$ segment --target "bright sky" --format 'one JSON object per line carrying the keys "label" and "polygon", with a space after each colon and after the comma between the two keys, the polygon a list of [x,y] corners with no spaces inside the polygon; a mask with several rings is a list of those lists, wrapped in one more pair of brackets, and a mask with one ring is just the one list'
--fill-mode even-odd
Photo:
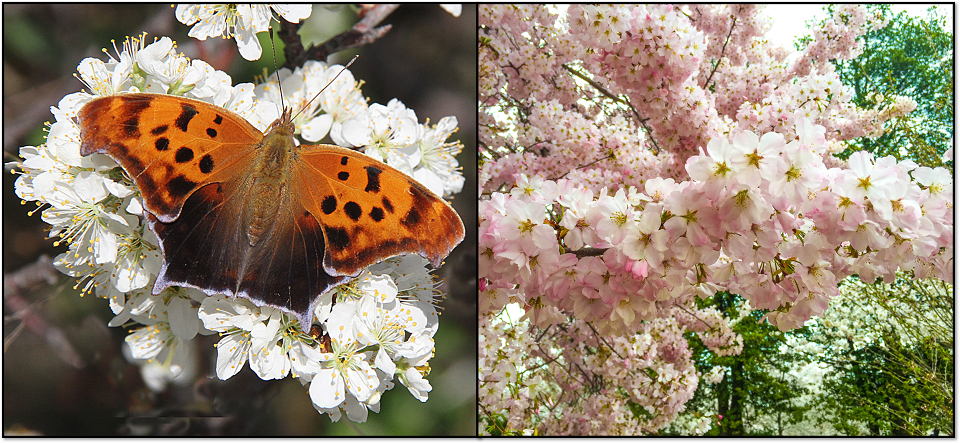
{"label": "bright sky", "polygon": [[[767,36],[772,42],[792,49],[792,43],[795,37],[808,33],[804,24],[815,17],[819,20],[825,17],[822,4],[774,4],[766,6],[765,13],[773,17],[773,27]],[[918,4],[892,4],[891,10],[895,16],[902,10],[913,16],[926,17],[926,10],[931,4]],[[939,5],[942,15],[947,15],[952,13],[951,5]],[[948,26],[952,26],[953,20],[947,19]]]}

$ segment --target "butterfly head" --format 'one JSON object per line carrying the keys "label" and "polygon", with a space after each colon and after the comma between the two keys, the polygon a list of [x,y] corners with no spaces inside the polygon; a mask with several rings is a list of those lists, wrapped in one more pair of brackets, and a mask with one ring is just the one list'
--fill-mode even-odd
{"label": "butterfly head", "polygon": [[280,117],[273,122],[268,129],[267,134],[279,134],[292,137],[294,134],[296,129],[293,121],[291,108],[285,107]]}

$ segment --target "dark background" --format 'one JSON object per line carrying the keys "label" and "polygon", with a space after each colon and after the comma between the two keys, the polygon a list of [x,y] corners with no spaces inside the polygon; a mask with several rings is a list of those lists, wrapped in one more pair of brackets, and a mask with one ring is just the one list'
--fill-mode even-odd
{"label": "dark background", "polygon": [[[336,424],[314,410],[306,389],[296,380],[262,381],[246,367],[227,382],[216,379],[214,369],[216,335],[192,340],[201,365],[194,383],[183,386],[170,385],[165,393],[154,393],[145,387],[136,366],[124,359],[121,346],[128,330],[105,326],[112,316],[105,300],[93,296],[79,297],[76,281],[45,266],[40,256],[54,257],[67,247],[54,248],[38,213],[27,216],[34,203],[23,206],[13,192],[14,174],[3,175],[3,261],[4,283],[3,435],[26,434],[75,436],[120,435],[476,435],[476,351],[477,347],[476,232],[476,65],[475,46],[476,7],[468,4],[457,19],[436,5],[403,5],[381,23],[394,28],[372,45],[334,55],[331,60],[342,64],[355,54],[361,55],[351,69],[371,103],[385,103],[396,97],[416,112],[421,123],[455,114],[461,128],[453,136],[465,146],[458,159],[467,180],[463,190],[452,202],[467,227],[466,238],[437,272],[446,281],[439,289],[446,294],[429,381],[434,388],[425,404],[413,398],[400,383],[382,397],[380,414],[370,412],[368,422],[351,426],[345,416]],[[187,57],[200,58],[231,75],[234,84],[253,81],[253,76],[275,68],[269,41],[262,38],[263,54],[258,62],[247,62],[238,55],[235,41],[215,38],[200,42],[186,36],[190,28],[177,22],[171,5],[3,4],[3,162],[16,161],[19,148],[43,143],[44,122],[54,120],[48,108],[83,86],[72,74],[83,57],[107,58],[102,50],[146,30],[148,41],[169,35]],[[323,41],[357,22],[354,6],[316,6],[300,33],[306,43]],[[277,51],[277,65],[283,64],[282,51]]]}

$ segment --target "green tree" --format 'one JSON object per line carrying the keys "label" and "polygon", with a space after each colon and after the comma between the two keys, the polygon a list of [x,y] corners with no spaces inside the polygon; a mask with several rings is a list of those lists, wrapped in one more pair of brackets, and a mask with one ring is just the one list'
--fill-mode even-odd
{"label": "green tree", "polygon": [[[723,367],[725,372],[723,379],[714,386],[701,381],[692,399],[687,405],[687,410],[695,416],[716,415],[718,424],[705,435],[733,436],[756,435],[784,435],[784,427],[800,422],[809,408],[801,398],[809,392],[787,374],[793,365],[801,363],[805,357],[797,354],[781,355],[779,348],[784,344],[786,335],[764,320],[765,310],[751,310],[735,324],[733,330],[742,336],[744,344],[742,352],[737,355],[718,356],[709,350],[701,341],[696,333],[688,332],[686,336],[691,347],[698,372],[705,375],[717,366]],[[745,302],[741,296],[727,292],[719,292],[713,297],[697,301],[701,308],[712,306],[729,318],[738,318]]]}
{"label": "green tree", "polygon": [[853,278],[843,282],[842,293],[813,328],[815,332],[807,337],[829,350],[817,358],[832,365],[834,370],[824,379],[824,390],[818,401],[821,409],[830,413],[829,421],[838,432],[848,435],[926,435],[935,428],[943,435],[954,433],[953,418],[954,386],[953,327],[953,286],[935,279],[913,280],[909,273],[903,273],[892,283],[865,284]]}
{"label": "green tree", "polygon": [[[834,64],[843,84],[853,89],[853,103],[862,108],[880,108],[890,105],[894,96],[907,96],[918,102],[916,110],[905,116],[888,122],[884,135],[875,139],[863,137],[848,141],[846,150],[836,156],[845,159],[855,152],[862,150],[872,152],[878,157],[892,155],[900,160],[908,158],[923,166],[933,167],[943,166],[942,155],[952,146],[954,113],[953,102],[954,83],[953,78],[954,60],[952,34],[945,30],[946,18],[937,14],[935,8],[931,8],[926,19],[912,17],[903,11],[893,17],[889,4],[867,5],[871,11],[891,20],[887,26],[867,33],[862,38],[864,51],[860,56],[851,60],[835,60]],[[833,4],[825,8],[832,12]]]}

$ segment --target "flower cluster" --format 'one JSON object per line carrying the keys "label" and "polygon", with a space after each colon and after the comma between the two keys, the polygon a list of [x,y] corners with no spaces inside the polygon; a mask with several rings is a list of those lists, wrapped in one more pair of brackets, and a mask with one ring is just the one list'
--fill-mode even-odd
{"label": "flower cluster", "polygon": [[[524,321],[514,322],[489,314],[481,317],[480,334],[479,385],[481,412],[488,417],[505,416],[505,428],[499,432],[536,432],[540,435],[648,435],[672,422],[696,390],[698,378],[682,328],[664,319],[643,324],[636,334],[628,337],[601,337],[588,323],[578,320],[568,321],[555,330],[537,330]],[[627,404],[639,405],[647,420],[637,420]],[[490,430],[482,427],[479,432],[486,435]]]}
{"label": "flower cluster", "polygon": [[176,19],[186,25],[193,25],[188,35],[199,40],[205,40],[209,37],[235,38],[240,54],[246,60],[258,60],[263,51],[256,34],[267,31],[274,11],[287,22],[298,23],[311,15],[312,6],[299,4],[282,5],[222,4],[181,4],[176,7]]}
{"label": "flower cluster", "polygon": [[[810,119],[838,140],[881,135],[884,123],[913,110],[917,105],[907,98],[891,97],[878,108],[862,109],[852,104],[849,88],[841,84],[830,60],[856,57],[856,37],[886,23],[868,20],[859,6],[838,8],[827,33],[817,33],[806,50],[787,59],[785,50],[759,38],[769,27],[757,5],[698,5],[686,10],[669,5],[573,5],[565,9],[528,5],[485,5],[480,8],[480,134],[490,159],[481,170],[481,181],[488,191],[513,182],[518,172],[552,178],[563,177],[588,184],[596,192],[607,182],[638,186],[654,177],[685,179],[684,162],[715,137],[729,135],[735,128],[759,133],[777,132],[789,137],[799,118]],[[500,97],[506,94],[521,102],[523,113],[502,112]],[[646,134],[637,134],[637,125],[641,123]],[[591,84],[579,80],[589,76]]]}
{"label": "flower cluster", "polygon": [[97,97],[128,92],[148,92],[183,96],[205,101],[236,113],[263,131],[278,115],[283,106],[299,109],[335,76],[340,75],[295,121],[298,135],[315,142],[330,133],[336,141],[352,141],[401,170],[420,179],[439,196],[459,192],[464,181],[454,156],[462,147],[446,140],[456,128],[456,119],[448,116],[435,126],[420,125],[414,112],[395,99],[387,105],[368,105],[351,73],[338,66],[313,61],[293,71],[283,70],[278,74],[286,95],[280,98],[276,82],[233,85],[229,75],[177,53],[175,44],[166,36],[148,45],[142,38],[128,39],[115,58],[106,61],[85,58],[78,67],[79,77],[90,91],[66,95],[52,111],[56,118],[43,145],[22,147],[15,193],[25,201],[36,201],[52,236],[69,245],[69,251],[57,257],[55,264],[62,272],[80,279],[83,291],[108,299],[115,316],[110,326],[144,325],[126,337],[134,358],[158,361],[175,377],[191,356],[185,343],[197,336],[218,333],[223,337],[218,345],[217,374],[223,380],[237,373],[245,363],[264,380],[293,376],[310,385],[310,395],[317,409],[338,421],[342,409],[352,421],[364,421],[368,410],[379,411],[379,397],[398,380],[418,399],[425,402],[431,385],[425,380],[438,322],[435,283],[420,256],[401,256],[370,267],[358,278],[322,296],[313,315],[320,332],[302,331],[294,316],[269,307],[256,307],[244,300],[207,296],[198,290],[173,287],[153,295],[151,290],[162,263],[157,239],[140,217],[144,213],[139,193],[113,160],[101,154],[80,157],[80,131],[75,118],[84,104]]}
{"label": "flower cluster", "polygon": [[425,260],[417,256],[404,256],[373,265],[351,283],[322,295],[314,314],[327,333],[321,337],[309,335],[300,330],[297,319],[271,307],[257,307],[243,299],[234,300],[223,296],[205,297],[199,307],[199,318],[206,329],[220,333],[221,339],[217,346],[217,377],[226,379],[234,375],[247,363],[263,380],[278,379],[291,375],[309,386],[311,400],[318,412],[330,414],[332,420],[339,420],[342,408],[351,420],[364,423],[369,410],[378,411],[381,394],[395,386],[393,380],[396,376],[415,398],[425,402],[431,387],[424,377],[429,369],[428,362],[434,351],[433,336],[438,326],[433,280],[425,270]]}
{"label": "flower cluster", "polygon": [[[744,296],[756,308],[772,310],[767,318],[785,331],[824,311],[827,301],[837,294],[837,281],[854,273],[870,283],[878,276],[892,279],[897,268],[913,269],[919,277],[952,278],[952,208],[949,204],[949,173],[943,169],[918,168],[910,161],[897,162],[891,157],[876,159],[864,151],[852,155],[846,168],[826,168],[817,152],[825,152],[823,129],[802,118],[796,130],[796,139],[787,143],[779,133],[737,132],[731,139],[717,138],[686,163],[690,181],[648,179],[643,190],[629,187],[596,195],[568,180],[550,181],[522,176],[510,193],[494,193],[480,204],[480,277],[486,279],[485,293],[498,289],[516,290],[515,297],[530,307],[537,326],[553,324],[559,310],[600,325],[602,331],[629,332],[660,315],[660,307],[697,295],[704,297],[722,289]],[[908,173],[916,169],[919,177],[914,181]],[[487,307],[494,311],[502,307],[493,302]]]}

